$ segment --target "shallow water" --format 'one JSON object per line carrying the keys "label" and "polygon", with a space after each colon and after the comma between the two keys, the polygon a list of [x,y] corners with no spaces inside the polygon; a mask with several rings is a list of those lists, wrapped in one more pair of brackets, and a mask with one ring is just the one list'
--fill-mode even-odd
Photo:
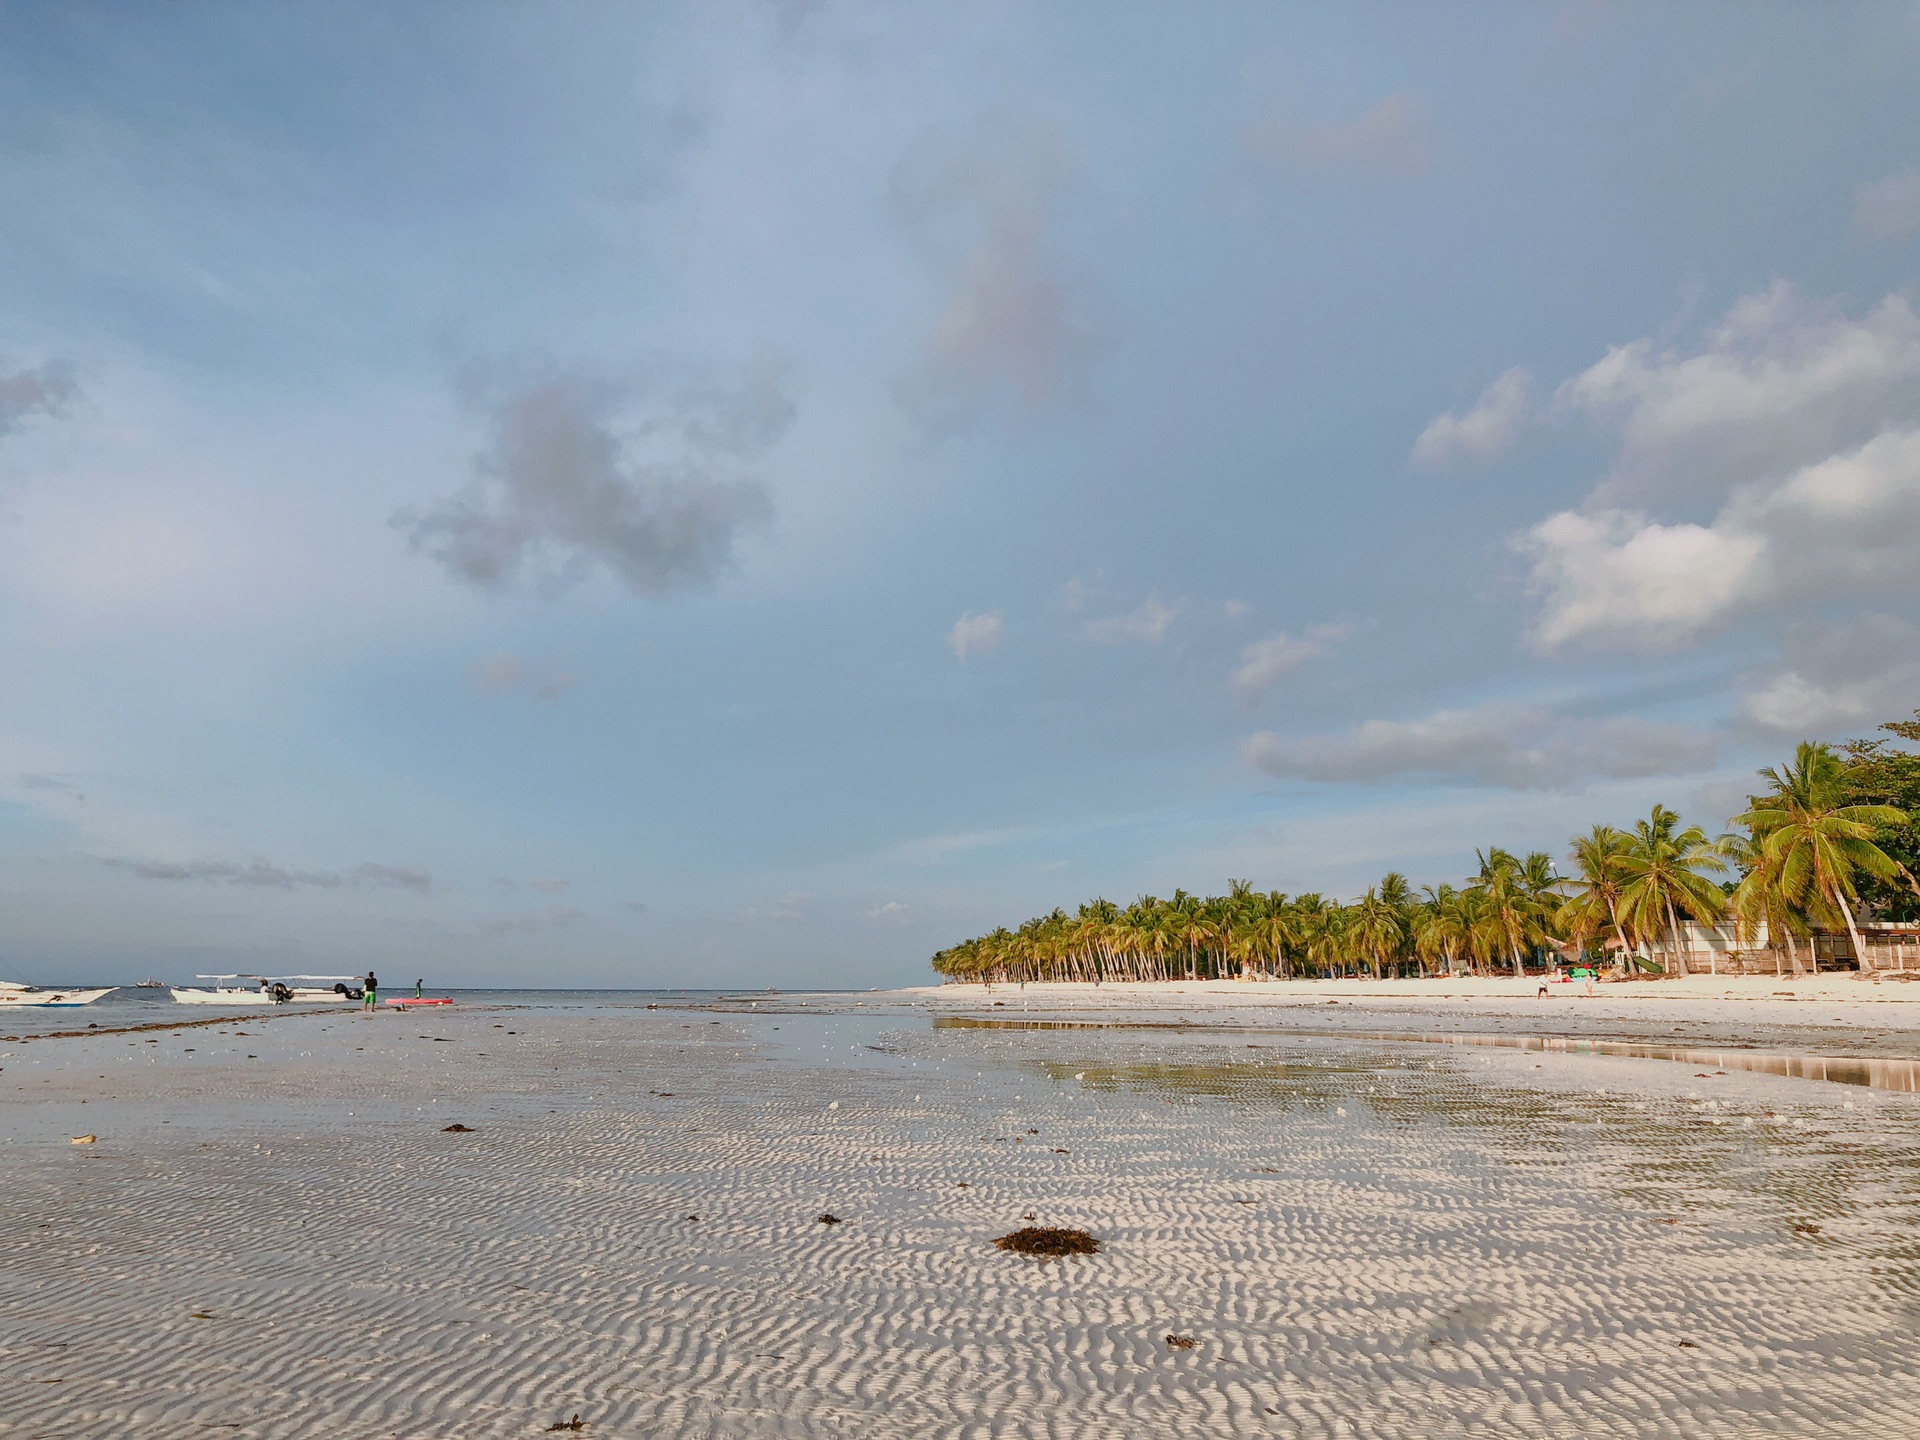
{"label": "shallow water", "polygon": [[1726,1071],[1742,1071],[1920,1094],[1920,1061],[1690,1046],[1558,1036],[1298,1029],[1275,1031],[1245,1026],[1197,1026],[1173,1022],[1038,1021],[948,1016],[933,1019],[934,1028],[1017,1030],[1138,1030],[1225,1034],[1266,1034],[1508,1049],[1534,1053],[1604,1056],[1665,1061]]}

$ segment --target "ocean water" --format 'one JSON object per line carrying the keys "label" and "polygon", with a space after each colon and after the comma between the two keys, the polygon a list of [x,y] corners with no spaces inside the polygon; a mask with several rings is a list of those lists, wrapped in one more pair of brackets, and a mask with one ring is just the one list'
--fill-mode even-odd
{"label": "ocean water", "polygon": [[[451,988],[428,985],[425,994],[447,996],[463,1007],[516,1007],[584,1013],[618,1013],[652,1009],[704,1008],[729,997],[747,1006],[815,1008],[842,1005],[870,992],[794,992],[694,989],[603,989]],[[182,1004],[174,1000],[169,989],[118,988],[89,1005],[45,1007],[11,1006],[0,1009],[0,1035],[31,1037],[63,1032],[209,1020],[243,1015],[264,1016],[354,1008],[351,1003],[262,1007],[246,1005],[230,1007]],[[412,996],[412,981],[390,980],[379,992],[384,999]]]}

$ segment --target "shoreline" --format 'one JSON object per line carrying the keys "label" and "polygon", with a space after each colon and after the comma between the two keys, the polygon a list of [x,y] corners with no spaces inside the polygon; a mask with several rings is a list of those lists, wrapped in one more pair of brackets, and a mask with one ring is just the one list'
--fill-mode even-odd
{"label": "shoreline", "polygon": [[[1117,981],[1113,982],[1033,981],[986,987],[970,981],[906,987],[889,993],[931,997],[989,993],[993,997],[1023,994],[1147,997],[1157,995],[1231,997],[1242,1003],[1287,1003],[1289,997],[1408,999],[1536,998],[1543,980],[1536,976],[1456,976],[1413,979],[1311,978],[1267,980]],[[1804,976],[1694,975],[1596,983],[1592,998],[1650,1000],[1766,1000],[1790,994],[1791,998],[1867,1002],[1920,1002],[1920,971],[1868,973],[1828,971]],[[1586,997],[1581,982],[1549,984],[1549,1000]]]}

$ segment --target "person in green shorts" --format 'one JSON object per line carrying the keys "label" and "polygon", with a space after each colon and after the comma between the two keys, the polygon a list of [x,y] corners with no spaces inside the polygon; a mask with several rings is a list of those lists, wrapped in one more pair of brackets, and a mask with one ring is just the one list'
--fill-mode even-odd
{"label": "person in green shorts", "polygon": [[365,978],[363,986],[365,1010],[370,1013],[375,1011],[377,1004],[377,995],[378,983],[376,975],[370,969]]}

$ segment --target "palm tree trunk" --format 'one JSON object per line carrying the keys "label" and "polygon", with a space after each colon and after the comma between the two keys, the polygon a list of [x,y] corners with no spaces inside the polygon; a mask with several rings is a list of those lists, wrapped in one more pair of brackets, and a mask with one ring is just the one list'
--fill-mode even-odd
{"label": "palm tree trunk", "polygon": [[1623,967],[1629,949],[1628,942],[1619,920],[1616,903],[1612,897],[1608,896],[1607,902],[1610,916],[1620,948]]}
{"label": "palm tree trunk", "polygon": [[1847,904],[1845,896],[1836,888],[1834,898],[1842,912],[1853,946],[1858,966],[1862,973],[1873,973],[1873,967],[1857,927],[1852,910]]}
{"label": "palm tree trunk", "polygon": [[1665,905],[1669,926],[1670,945],[1675,965],[1682,977],[1690,973],[1686,959],[1680,948],[1680,933],[1678,921],[1670,898]]}

